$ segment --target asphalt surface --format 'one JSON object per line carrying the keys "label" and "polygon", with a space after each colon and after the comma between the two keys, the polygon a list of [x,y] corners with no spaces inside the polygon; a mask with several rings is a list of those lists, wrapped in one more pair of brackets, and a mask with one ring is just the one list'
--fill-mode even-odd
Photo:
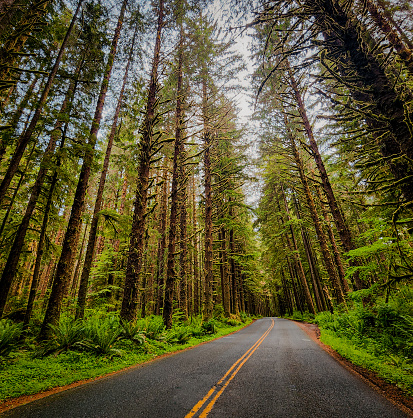
{"label": "asphalt surface", "polygon": [[[274,318],[265,318],[236,333],[186,351],[154,361],[145,365],[41,399],[6,412],[1,417],[31,418],[132,417],[164,418],[202,416],[221,418],[292,417],[366,417],[370,418],[401,417],[407,416],[325,352],[294,323],[286,320]],[[209,392],[210,396],[203,402],[201,401]]]}

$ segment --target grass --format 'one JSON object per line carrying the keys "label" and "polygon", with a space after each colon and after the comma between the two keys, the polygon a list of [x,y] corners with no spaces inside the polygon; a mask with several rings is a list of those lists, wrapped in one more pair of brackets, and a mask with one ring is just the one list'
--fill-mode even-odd
{"label": "grass", "polygon": [[321,341],[355,364],[376,372],[381,377],[391,383],[395,384],[409,395],[413,395],[413,289],[406,286],[401,288],[388,300],[381,295],[369,298],[363,298],[363,291],[354,292],[350,293],[349,310],[340,311],[340,307],[332,314],[328,312],[321,312],[315,318],[315,322],[319,325],[321,332]]}
{"label": "grass", "polygon": [[[65,351],[61,351],[61,344],[55,344],[55,351],[49,350],[50,342],[47,350],[35,350],[33,344],[21,346],[19,350],[12,351],[9,357],[0,359],[0,401],[24,395],[31,395],[57,387],[67,385],[81,380],[94,378],[138,364],[144,363],[164,354],[179,351],[228,334],[241,329],[251,322],[250,318],[239,321],[234,326],[225,322],[215,321],[215,333],[195,332],[196,328],[201,328],[201,320],[196,320],[191,324],[179,324],[170,331],[153,333],[160,318],[154,317],[152,321],[156,324],[151,326],[151,321],[146,320],[146,327],[141,327],[143,343],[136,344],[136,340],[123,338],[121,333],[119,339],[108,342],[107,337],[103,338],[105,350],[98,349],[90,349],[91,343],[74,345],[66,344]],[[110,328],[108,324],[114,319],[102,318],[103,327]],[[91,323],[92,330],[96,330],[98,322],[94,318]],[[152,336],[156,335],[158,339],[151,339],[144,335],[146,331]],[[63,326],[68,329],[67,321],[63,321]],[[98,346],[95,338],[93,346]],[[40,355],[44,357],[34,358]]]}
{"label": "grass", "polygon": [[413,395],[413,380],[412,367],[407,365],[403,361],[399,361],[398,358],[393,356],[388,358],[375,355],[375,354],[363,347],[355,345],[353,341],[347,338],[337,336],[335,332],[330,330],[321,329],[321,333],[320,340],[325,344],[329,346],[345,358],[357,365],[376,372],[381,377],[387,381],[396,385],[401,389],[410,395]]}

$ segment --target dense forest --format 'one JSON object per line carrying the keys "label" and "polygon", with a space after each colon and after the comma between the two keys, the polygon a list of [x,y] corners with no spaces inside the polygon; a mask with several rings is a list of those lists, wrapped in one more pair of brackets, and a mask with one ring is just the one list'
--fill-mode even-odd
{"label": "dense forest", "polygon": [[[413,278],[413,12],[409,0],[324,0],[222,1],[158,0],[89,1],[5,0],[0,3],[0,272],[0,314],[8,324],[19,323],[40,341],[49,339],[62,317],[80,321],[94,315],[117,315],[125,325],[150,316],[161,316],[166,330],[178,321],[200,316],[204,322],[216,317],[238,319],[244,315],[313,317],[323,311],[320,321],[337,330],[341,326],[362,332],[374,326],[390,327],[386,344],[394,348],[402,339],[409,344],[399,347],[406,359],[412,357]],[[252,110],[249,120],[239,117],[248,100]],[[242,50],[236,41],[247,38],[249,52]]]}

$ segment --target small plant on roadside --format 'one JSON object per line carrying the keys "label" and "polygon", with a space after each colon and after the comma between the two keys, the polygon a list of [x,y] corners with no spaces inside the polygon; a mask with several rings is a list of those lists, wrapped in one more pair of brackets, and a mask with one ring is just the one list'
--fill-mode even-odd
{"label": "small plant on roadside", "polygon": [[21,336],[23,328],[23,324],[21,323],[14,324],[11,320],[5,319],[0,320],[0,357],[7,357],[10,353],[16,346]]}
{"label": "small plant on roadside", "polygon": [[161,339],[163,334],[165,330],[165,326],[163,322],[163,320],[161,316],[157,316],[153,315],[146,318],[145,319],[145,333],[146,337],[154,340]]}
{"label": "small plant on roadside", "polygon": [[243,311],[239,313],[240,320],[244,323],[248,321],[249,317],[249,316],[245,311],[244,313]]}
{"label": "small plant on roadside", "polygon": [[121,331],[120,338],[132,341],[134,343],[137,345],[141,345],[145,343],[145,338],[143,334],[142,333],[142,324],[137,322],[132,322],[121,321],[122,330]]}
{"label": "small plant on roadside", "polygon": [[217,324],[216,320],[212,319],[210,319],[202,324],[202,328],[205,334],[215,334],[217,330]]}
{"label": "small plant on roadside", "polygon": [[167,335],[167,341],[172,344],[175,343],[181,344],[185,344],[191,338],[192,334],[189,328],[187,327],[181,326],[183,327],[176,327],[170,330]]}
{"label": "small plant on roadside", "polygon": [[107,318],[91,318],[85,322],[85,339],[81,344],[81,346],[97,355],[121,355],[121,351],[113,347],[116,341],[120,338],[121,332],[121,328],[118,319],[115,317],[111,317]]}
{"label": "small plant on roadside", "polygon": [[68,318],[62,318],[56,326],[50,325],[50,327],[52,330],[57,351],[65,351],[76,346],[80,342],[84,339],[84,325],[81,320],[75,320]]}
{"label": "small plant on roadside", "polygon": [[188,326],[192,335],[196,338],[201,337],[205,334],[204,330],[202,326],[202,318],[198,316],[199,317],[195,317],[191,318],[191,321],[189,325]]}
{"label": "small plant on roadside", "polygon": [[223,322],[231,326],[236,326],[241,325],[242,322],[234,315],[232,315],[229,317],[224,319]]}

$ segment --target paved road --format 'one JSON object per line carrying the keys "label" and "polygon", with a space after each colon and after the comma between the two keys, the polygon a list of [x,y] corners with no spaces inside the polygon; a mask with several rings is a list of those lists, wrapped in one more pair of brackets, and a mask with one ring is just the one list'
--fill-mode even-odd
{"label": "paved road", "polygon": [[363,382],[339,364],[315,343],[295,323],[282,319],[264,318],[237,333],[181,353],[157,360],[149,364],[42,399],[4,413],[3,417],[36,418],[91,418],[138,417],[163,418],[206,417],[210,418],[303,417],[331,418],[336,417],[366,417],[370,418],[401,417],[406,416]]}

